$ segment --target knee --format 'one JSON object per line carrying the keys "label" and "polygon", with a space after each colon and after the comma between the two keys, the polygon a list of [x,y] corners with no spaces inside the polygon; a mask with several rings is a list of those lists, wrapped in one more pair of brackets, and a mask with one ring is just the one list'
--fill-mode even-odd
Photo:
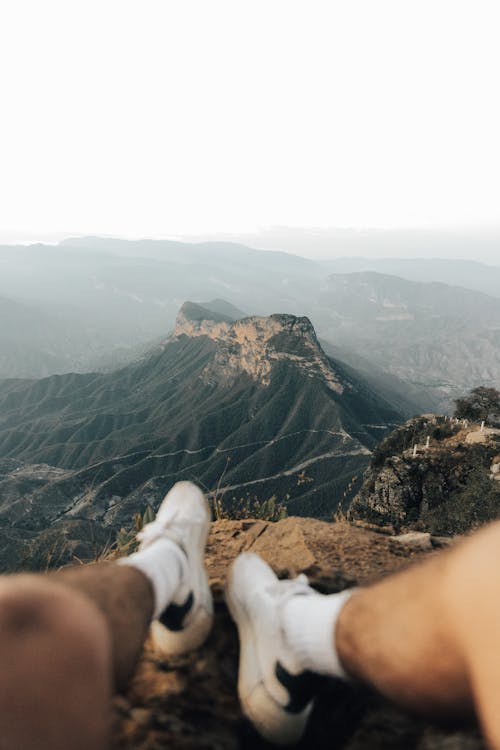
{"label": "knee", "polygon": [[53,584],[41,576],[14,576],[9,579],[0,579],[0,720],[2,732],[0,747],[81,748],[108,748],[109,701],[112,689],[110,647],[104,618],[84,596],[58,583]]}
{"label": "knee", "polygon": [[60,585],[50,583],[38,577],[28,576],[18,576],[0,586],[0,639],[5,649],[10,641],[18,643],[32,639],[44,639],[54,643],[54,655],[67,653],[69,649],[73,654],[83,656],[90,668],[94,663],[101,668],[109,649],[109,638],[104,618],[91,602],[84,597]]}
{"label": "knee", "polygon": [[33,631],[39,632],[46,629],[51,629],[57,626],[60,617],[65,615],[65,610],[70,608],[64,592],[54,591],[53,587],[37,586],[35,582],[23,576],[6,581],[0,590],[0,629],[4,635],[23,635]]}

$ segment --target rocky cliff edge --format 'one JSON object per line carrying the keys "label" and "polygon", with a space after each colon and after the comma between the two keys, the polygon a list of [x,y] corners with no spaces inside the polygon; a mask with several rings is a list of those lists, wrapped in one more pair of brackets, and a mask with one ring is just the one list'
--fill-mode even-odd
{"label": "rocky cliff edge", "polygon": [[412,529],[434,533],[451,535],[468,531],[498,516],[500,505],[500,430],[476,423],[430,414],[413,418],[397,428],[377,445],[368,468],[365,472],[362,487],[350,506],[350,517],[380,524],[391,525],[397,530]]}
{"label": "rocky cliff edge", "polygon": [[[334,592],[356,583],[364,584],[386,573],[400,569],[427,554],[436,554],[418,546],[394,545],[394,538],[363,528],[356,528],[344,522],[331,524],[311,519],[288,518],[276,523],[255,520],[214,522],[210,534],[206,558],[215,601],[215,627],[206,644],[193,654],[167,661],[157,658],[148,646],[127,695],[116,697],[114,704],[114,750],[195,750],[234,750],[238,748],[258,750],[271,747],[256,736],[241,716],[236,693],[238,648],[236,633],[225,606],[222,593],[228,567],[237,554],[246,550],[255,551],[270,563],[278,574],[285,577],[305,572],[316,587],[323,592]],[[300,748],[362,750],[370,748],[412,750],[482,750],[484,746],[475,728],[446,730],[406,714],[361,688],[331,680],[325,683]]]}

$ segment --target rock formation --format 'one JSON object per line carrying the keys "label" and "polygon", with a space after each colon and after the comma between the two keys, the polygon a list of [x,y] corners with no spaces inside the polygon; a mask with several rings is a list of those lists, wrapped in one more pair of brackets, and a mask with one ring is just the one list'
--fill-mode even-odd
{"label": "rock formation", "polygon": [[342,394],[344,387],[320,345],[309,318],[283,314],[274,314],[268,317],[249,317],[236,321],[228,320],[188,301],[180,310],[173,335],[174,339],[185,334],[190,337],[205,336],[218,343],[215,359],[204,369],[203,376],[207,383],[228,382],[235,380],[240,373],[245,372],[254,380],[265,386],[269,385],[273,365],[278,361],[289,360],[309,377],[319,376],[334,392]]}
{"label": "rock formation", "polygon": [[391,525],[396,529],[411,528],[441,534],[461,533],[498,516],[500,509],[500,470],[499,466],[500,430],[488,428],[481,430],[481,426],[434,415],[424,415],[408,421],[398,428],[376,447],[361,488],[351,505],[350,518]]}

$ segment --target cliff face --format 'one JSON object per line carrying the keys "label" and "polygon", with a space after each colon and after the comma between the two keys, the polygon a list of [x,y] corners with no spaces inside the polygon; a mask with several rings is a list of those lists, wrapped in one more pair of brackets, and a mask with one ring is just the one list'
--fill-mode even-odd
{"label": "cliff face", "polygon": [[426,415],[410,420],[390,434],[375,450],[360,491],[351,504],[350,517],[393,526],[397,529],[408,528],[446,534],[460,533],[499,516],[500,509],[500,430],[485,428],[482,432],[479,424],[456,423],[443,417]]}
{"label": "cliff face", "polygon": [[[194,653],[167,661],[159,659],[148,646],[128,693],[115,700],[114,750],[154,750],[167,747],[177,750],[265,750],[272,747],[259,739],[242,717],[237,698],[238,643],[235,628],[224,604],[222,592],[229,564],[242,551],[251,550],[261,555],[281,577],[294,576],[304,571],[319,591],[331,593],[352,585],[366,583],[383,574],[397,570],[408,564],[409,559],[394,551],[389,537],[343,523],[329,524],[311,519],[289,518],[274,524],[262,521],[220,521],[212,524],[206,559],[215,600],[215,626],[206,644]],[[306,733],[298,750],[372,750],[378,748],[397,750],[435,750],[445,747],[449,750],[485,750],[476,730],[463,731],[443,730],[425,721],[409,715],[360,687],[324,680]],[[410,552],[410,559],[421,559],[423,552]]]}
{"label": "cliff face", "polygon": [[272,368],[276,362],[283,361],[291,362],[309,377],[321,377],[330,389],[342,395],[344,388],[319,343],[309,318],[283,314],[275,314],[268,317],[248,317],[234,322],[208,312],[206,317],[202,317],[201,306],[186,303],[180,310],[172,338],[177,339],[183,335],[193,338],[204,335],[218,344],[214,360],[204,369],[203,378],[209,384],[234,381],[243,371],[262,386],[269,385]]}

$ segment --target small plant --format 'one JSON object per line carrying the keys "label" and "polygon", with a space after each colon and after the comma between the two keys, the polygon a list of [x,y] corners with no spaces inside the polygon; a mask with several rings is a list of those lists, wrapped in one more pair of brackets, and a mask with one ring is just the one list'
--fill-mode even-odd
{"label": "small plant", "polygon": [[226,464],[223,471],[218,480],[216,489],[212,494],[212,505],[213,513],[215,520],[220,520],[226,517],[224,513],[223,504],[223,494],[221,491],[221,486],[229,464],[231,459],[229,455],[226,461]]}
{"label": "small plant", "polygon": [[[217,513],[215,516],[216,520],[224,519],[233,520],[239,520],[251,518],[273,522],[281,520],[287,517],[288,513],[285,504],[277,502],[276,496],[272,495],[269,499],[261,500],[256,496],[248,496],[240,499],[233,498],[229,504],[225,504],[221,495],[217,499]],[[214,496],[214,506],[216,499]]]}
{"label": "small plant", "polygon": [[332,521],[337,524],[346,525],[350,525],[350,522],[348,514],[340,505],[332,515]]}
{"label": "small plant", "polygon": [[438,441],[452,437],[455,433],[454,426],[449,422],[445,422],[444,424],[440,424],[435,427],[431,433],[431,437],[435,440],[439,440]]}
{"label": "small plant", "polygon": [[138,545],[136,537],[143,527],[154,520],[155,514],[149,503],[143,514],[139,513],[135,513],[133,519],[133,525],[132,529],[126,529],[123,527],[117,532],[113,549],[109,551],[109,556],[116,557],[120,557],[131,554],[136,549]]}

